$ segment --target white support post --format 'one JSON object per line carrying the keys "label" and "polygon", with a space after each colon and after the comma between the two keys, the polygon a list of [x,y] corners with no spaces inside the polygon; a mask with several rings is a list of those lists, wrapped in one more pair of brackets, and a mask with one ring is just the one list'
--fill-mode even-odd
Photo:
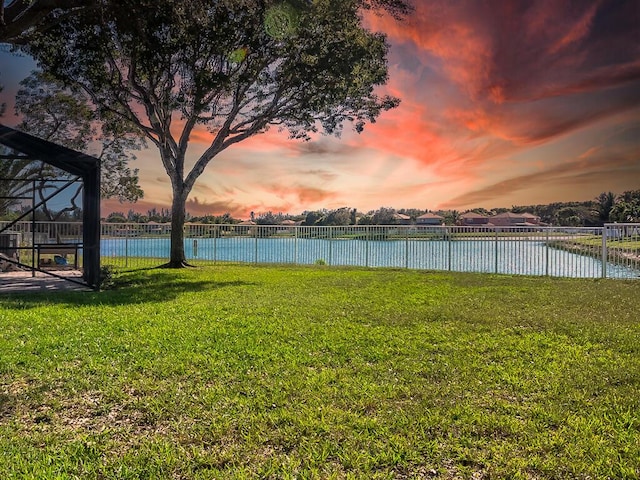
{"label": "white support post", "polygon": [[608,256],[607,245],[607,239],[608,229],[605,223],[602,230],[602,250],[601,254],[602,254],[601,262],[602,268],[602,278],[606,278],[607,274],[607,260]]}

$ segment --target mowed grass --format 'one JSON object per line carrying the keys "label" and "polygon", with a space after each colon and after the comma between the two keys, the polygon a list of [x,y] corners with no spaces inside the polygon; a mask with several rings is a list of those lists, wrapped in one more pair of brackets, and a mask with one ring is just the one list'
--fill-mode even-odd
{"label": "mowed grass", "polygon": [[[615,250],[640,251],[640,240],[637,236],[633,237],[629,236],[621,239],[614,238],[610,238],[606,240],[608,250]],[[572,238],[569,242],[602,248],[602,236],[593,236],[588,236]]]}
{"label": "mowed grass", "polygon": [[92,293],[73,292],[0,297],[0,478],[5,479],[308,479],[634,479],[640,477],[640,282],[632,281],[562,279],[320,267],[226,266],[179,270],[151,270],[120,273],[114,290]]}

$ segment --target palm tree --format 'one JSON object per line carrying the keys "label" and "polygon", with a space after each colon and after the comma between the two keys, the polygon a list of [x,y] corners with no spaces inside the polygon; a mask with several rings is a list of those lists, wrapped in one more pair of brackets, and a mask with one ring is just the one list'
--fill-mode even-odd
{"label": "palm tree", "polygon": [[596,198],[597,206],[597,213],[599,221],[603,224],[610,221],[610,217],[611,211],[614,206],[616,202],[616,195],[611,192],[603,192]]}
{"label": "palm tree", "polygon": [[445,220],[447,224],[454,225],[458,225],[460,221],[460,212],[456,210],[450,210],[446,216],[445,214]]}

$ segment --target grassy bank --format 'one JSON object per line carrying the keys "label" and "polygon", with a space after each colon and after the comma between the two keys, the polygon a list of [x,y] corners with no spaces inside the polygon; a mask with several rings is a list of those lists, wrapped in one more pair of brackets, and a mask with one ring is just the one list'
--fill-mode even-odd
{"label": "grassy bank", "polygon": [[220,266],[177,271],[153,270],[122,273],[116,279],[117,289],[98,293],[68,293],[0,297],[0,479],[266,478],[404,479],[505,478],[539,479],[640,478],[640,284],[632,281],[582,280],[315,267]]}
{"label": "grassy bank", "polygon": [[[640,269],[640,241],[634,240],[609,240],[607,243],[607,261],[613,263],[635,269]],[[593,236],[593,237],[576,238],[568,240],[564,239],[560,240],[554,240],[549,242],[550,247],[581,255],[589,256],[595,258],[602,259],[602,237]]]}

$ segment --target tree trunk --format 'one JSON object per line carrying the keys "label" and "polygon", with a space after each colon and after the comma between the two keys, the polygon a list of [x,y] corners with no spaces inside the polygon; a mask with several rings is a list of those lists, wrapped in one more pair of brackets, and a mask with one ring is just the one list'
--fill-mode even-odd
{"label": "tree trunk", "polygon": [[186,260],[184,245],[184,227],[186,216],[186,194],[178,188],[174,187],[171,214],[171,231],[170,254],[170,259],[168,263],[162,266],[168,268],[180,268],[190,266]]}

